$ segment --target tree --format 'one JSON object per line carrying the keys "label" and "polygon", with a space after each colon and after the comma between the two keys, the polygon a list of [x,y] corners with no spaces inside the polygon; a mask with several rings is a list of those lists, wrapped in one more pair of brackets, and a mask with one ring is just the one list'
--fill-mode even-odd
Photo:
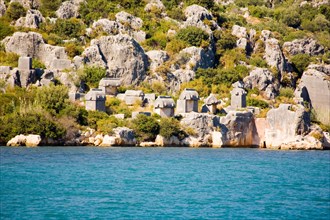
{"label": "tree", "polygon": [[139,140],[144,141],[151,141],[155,139],[157,134],[159,133],[160,126],[159,125],[155,118],[151,117],[141,114],[139,114],[136,118],[132,120],[132,127],[136,134]]}
{"label": "tree", "polygon": [[80,75],[80,80],[84,81],[88,86],[94,88],[98,87],[98,84],[101,79],[105,77],[106,77],[106,69],[102,67],[95,66],[91,66],[89,67],[85,67],[83,71]]}
{"label": "tree", "polygon": [[177,34],[177,38],[187,43],[192,46],[197,46],[197,47],[201,46],[203,40],[206,41],[207,41],[209,37],[207,33],[201,29],[193,26],[191,26],[180,30]]}
{"label": "tree", "polygon": [[5,14],[5,15],[9,20],[13,21],[19,19],[21,17],[25,16],[26,12],[26,10],[20,3],[16,2],[12,2],[9,6]]}
{"label": "tree", "polygon": [[179,134],[180,130],[180,126],[179,121],[173,118],[162,118],[160,121],[160,135],[166,138],[170,138],[172,136],[177,136]]}

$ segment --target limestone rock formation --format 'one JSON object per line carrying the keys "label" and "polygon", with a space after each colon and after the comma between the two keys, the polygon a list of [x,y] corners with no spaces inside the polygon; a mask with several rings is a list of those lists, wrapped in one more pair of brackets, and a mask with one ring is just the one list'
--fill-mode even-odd
{"label": "limestone rock formation", "polygon": [[50,62],[54,59],[66,59],[67,57],[64,47],[54,46],[47,44],[45,44],[42,38],[41,34],[33,32],[24,33],[22,32],[16,32],[11,36],[6,38],[1,42],[4,44],[6,52],[11,52],[16,53],[21,56],[26,56],[39,59],[46,65],[46,67],[50,66]]}
{"label": "limestone rock formation", "polygon": [[[201,6],[197,5],[192,5],[187,7],[184,11],[184,13],[187,18],[185,22],[183,23],[183,27],[187,27],[194,26],[202,29],[208,33],[211,34],[213,29],[214,30],[220,29],[220,28],[217,23],[213,20],[213,16],[212,15],[208,10]],[[209,25],[205,24],[204,20],[208,20]]]}
{"label": "limestone rock formation", "polygon": [[5,14],[6,10],[6,6],[3,0],[1,0],[0,3],[0,17],[1,17]]}
{"label": "limestone rock formation", "polygon": [[257,88],[258,88],[258,90],[263,92],[265,98],[270,99],[274,99],[277,94],[279,90],[279,85],[280,84],[276,83],[276,79],[270,71],[266,68],[255,68],[250,72],[249,76],[245,77],[243,80],[244,84],[244,88],[248,89]]}
{"label": "limestone rock formation", "polygon": [[166,51],[158,50],[153,50],[146,52],[146,54],[149,58],[151,60],[150,65],[150,69],[153,71],[155,71],[157,67],[161,66],[161,65],[169,59],[169,56]]}
{"label": "limestone rock formation", "polygon": [[45,22],[45,18],[42,16],[41,12],[37,10],[29,9],[27,12],[26,17],[22,17],[17,20],[15,24],[15,26],[31,28],[37,29],[42,22]]}
{"label": "limestone rock formation", "polygon": [[6,145],[9,146],[21,146],[34,147],[38,146],[41,142],[41,138],[40,135],[34,135],[30,134],[26,136],[21,134],[16,136],[15,137],[8,141]]}
{"label": "limestone rock formation", "polygon": [[278,71],[280,72],[287,71],[288,68],[287,63],[283,54],[281,50],[281,48],[277,39],[273,38],[270,38],[265,40],[265,51],[264,58],[269,66],[277,68]]}
{"label": "limestone rock formation", "polygon": [[159,135],[158,134],[155,140],[156,147],[157,146],[177,146],[181,145],[180,141],[177,137],[173,136],[172,136],[169,138],[164,138],[163,136]]}
{"label": "limestone rock formation", "polygon": [[265,143],[268,148],[279,148],[283,145],[296,142],[301,136],[305,136],[309,133],[310,121],[310,117],[309,113],[305,111],[304,107],[300,105],[294,106],[290,104],[282,104],[276,109],[271,109],[267,114],[266,119],[269,127],[265,129]]}
{"label": "limestone rock formation", "polygon": [[317,119],[321,121],[323,124],[330,125],[330,69],[330,65],[310,65],[306,71],[304,72],[299,86],[300,92],[299,96],[306,101],[310,102],[312,107],[315,111]]}
{"label": "limestone rock formation", "polygon": [[91,46],[84,51],[83,55],[85,58],[85,63],[88,65],[97,65],[106,66],[111,77],[121,78],[124,85],[128,85],[137,84],[145,78],[146,70],[148,66],[148,60],[146,55],[140,45],[132,38],[127,35],[118,34],[114,36],[104,36],[98,39],[92,39]]}
{"label": "limestone rock formation", "polygon": [[96,21],[92,24],[92,29],[95,30],[99,28],[100,28],[106,33],[110,35],[113,35],[118,33],[119,32],[119,28],[120,24],[119,23],[115,21],[111,21],[108,19],[103,18]]}
{"label": "limestone rock formation", "polygon": [[126,127],[118,127],[114,129],[113,130],[113,131],[116,137],[120,138],[119,145],[128,146],[133,146],[137,144],[137,139],[136,141],[135,135],[133,130]]}
{"label": "limestone rock formation", "polygon": [[63,19],[67,19],[80,16],[79,15],[79,11],[78,13],[79,8],[79,4],[75,3],[74,1],[70,0],[71,1],[66,1],[62,3],[58,10],[56,12],[57,17]]}
{"label": "limestone rock formation", "polygon": [[247,31],[245,27],[237,26],[239,25],[234,25],[232,28],[232,35],[236,36],[238,38],[247,38],[248,36]]}
{"label": "limestone rock formation", "polygon": [[107,147],[114,146],[119,144],[119,142],[118,138],[117,138],[113,136],[105,135],[102,140],[102,142],[99,146],[103,147]]}
{"label": "limestone rock formation", "polygon": [[21,4],[24,8],[29,9],[31,8],[32,9],[38,8],[41,4],[41,1],[39,0],[11,0],[10,3],[15,2],[17,2]]}
{"label": "limestone rock formation", "polygon": [[193,129],[194,135],[185,140],[183,140],[183,144],[186,143],[194,143],[194,145],[205,146],[209,145],[211,137],[211,132],[216,130],[220,125],[219,117],[214,115],[211,115],[207,113],[197,113],[191,112],[193,113],[183,113],[179,114],[183,117],[180,122],[180,123],[183,127]]}
{"label": "limestone rock formation", "polygon": [[159,12],[165,12],[166,9],[164,5],[161,0],[150,0],[149,3],[147,3],[144,9],[147,12],[151,12],[155,10],[157,10]]}
{"label": "limestone rock formation", "polygon": [[223,144],[223,146],[244,146],[249,147],[254,146],[259,144],[255,143],[256,127],[255,125],[253,113],[248,111],[244,112],[236,111],[230,111],[228,114],[220,119],[221,127],[221,141]]}
{"label": "limestone rock formation", "polygon": [[324,47],[316,42],[317,41],[311,38],[306,38],[304,39],[297,39],[291,42],[285,42],[283,45],[283,49],[288,53],[291,55],[295,55],[301,53],[307,54],[312,56],[316,55],[321,54],[324,52]]}

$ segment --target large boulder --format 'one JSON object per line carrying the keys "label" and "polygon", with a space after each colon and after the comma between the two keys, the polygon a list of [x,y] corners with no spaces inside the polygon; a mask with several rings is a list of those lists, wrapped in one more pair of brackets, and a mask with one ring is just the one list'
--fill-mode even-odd
{"label": "large boulder", "polygon": [[270,71],[266,68],[255,68],[250,72],[249,76],[245,77],[243,80],[244,84],[244,88],[249,89],[256,88],[263,93],[264,97],[268,99],[274,99],[277,94],[279,89],[279,85],[276,81],[276,79]]}
{"label": "large boulder", "polygon": [[52,60],[56,59],[66,59],[67,57],[64,47],[54,46],[45,43],[43,39],[41,34],[33,32],[23,33],[25,32],[15,32],[12,36],[6,37],[2,42],[5,47],[6,52],[12,52],[17,54],[21,56],[26,56],[39,59],[48,67],[50,66]]}
{"label": "large boulder", "polygon": [[[201,6],[197,5],[192,5],[187,7],[184,11],[184,13],[187,19],[186,20],[183,24],[183,27],[187,27],[194,26],[202,29],[208,33],[211,34],[213,29],[214,30],[220,29],[220,28],[217,23],[213,20],[213,16],[212,15],[208,10]],[[206,19],[209,22],[205,22]]]}
{"label": "large boulder", "polygon": [[134,16],[126,12],[122,11],[115,15],[116,19],[116,21],[124,25],[129,26],[133,29],[137,30],[143,27],[143,23],[142,19]]}
{"label": "large boulder", "polygon": [[166,51],[158,50],[152,50],[147,52],[146,53],[146,54],[149,58],[151,60],[150,64],[150,68],[153,72],[154,71],[165,62],[168,60],[169,60],[169,56]]}
{"label": "large boulder", "polygon": [[9,146],[21,146],[34,147],[38,146],[41,142],[41,138],[40,135],[34,135],[30,134],[26,136],[21,134],[16,136],[15,137],[8,141],[6,145]]}
{"label": "large boulder", "polygon": [[42,22],[45,22],[45,18],[42,16],[41,12],[37,10],[29,9],[27,12],[26,17],[22,17],[17,20],[15,24],[15,26],[22,27],[32,28],[37,29]]}
{"label": "large boulder", "polygon": [[281,48],[277,39],[273,38],[270,38],[265,40],[265,49],[264,58],[269,66],[274,67],[280,72],[283,72],[288,70],[288,66],[284,56],[281,50]]}
{"label": "large boulder", "polygon": [[100,29],[106,33],[110,35],[113,35],[118,33],[119,32],[119,28],[120,24],[118,22],[114,21],[110,21],[109,19],[102,18],[98,20],[93,22],[92,26],[92,30],[95,30]]}
{"label": "large boulder", "polygon": [[4,15],[6,11],[6,6],[3,0],[1,0],[0,3],[0,17],[4,16]]}
{"label": "large boulder", "polygon": [[[82,55],[86,57],[85,61],[87,65],[105,65],[107,68],[110,76],[113,77],[121,78],[124,85],[130,85],[139,83],[145,78],[148,65],[148,59],[141,46],[132,38],[127,35],[119,34],[114,36],[104,36],[96,40],[97,39],[92,40],[91,47],[86,49]],[[90,49],[94,54],[89,53]]]}
{"label": "large boulder", "polygon": [[137,139],[136,141],[135,135],[133,130],[126,127],[118,127],[114,129],[113,130],[113,131],[115,135],[118,139],[118,145],[127,146],[133,146],[137,144]]}
{"label": "large boulder", "polygon": [[300,89],[300,94],[298,95],[306,101],[310,102],[312,107],[315,111],[317,119],[324,124],[330,125],[330,69],[330,65],[310,65],[307,70],[303,74],[298,89]]}
{"label": "large boulder", "polygon": [[26,136],[26,140],[25,145],[29,147],[34,147],[38,146],[41,142],[41,138],[40,135],[36,135],[30,134]]}
{"label": "large boulder", "polygon": [[291,42],[285,42],[283,45],[283,50],[287,52],[288,54],[293,55],[304,53],[312,56],[324,53],[324,47],[317,43],[316,40],[315,40],[311,38],[305,38],[303,39],[297,39]]}
{"label": "large boulder", "polygon": [[232,28],[232,33],[230,33],[238,38],[248,38],[247,29],[245,27],[237,26],[239,25],[234,25]]}
{"label": "large boulder", "polygon": [[62,3],[58,10],[56,12],[57,17],[63,19],[67,19],[80,16],[79,15],[79,11],[78,13],[79,8],[79,4],[75,4],[75,2],[71,0],[70,1],[66,1]]}
{"label": "large boulder", "polygon": [[228,114],[220,119],[221,127],[221,135],[220,135],[223,146],[237,147],[240,146],[250,147],[259,145],[259,143],[255,143],[255,137],[257,134],[254,119],[253,113],[248,111],[244,112],[236,111],[230,111]]}
{"label": "large boulder", "polygon": [[209,146],[211,141],[211,133],[219,128],[220,124],[220,118],[217,116],[206,113],[197,113],[193,112],[191,113],[181,113],[182,118],[180,122],[181,126],[185,128],[191,129],[193,130],[191,135],[192,136],[187,138],[182,141],[182,144],[186,145],[184,144],[191,143],[189,144],[191,147],[193,142],[194,147],[205,146]]}
{"label": "large boulder", "polygon": [[269,127],[265,129],[265,144],[267,148],[271,148],[280,149],[282,145],[289,143],[294,143],[303,136],[307,135],[309,133],[310,121],[310,113],[306,112],[304,107],[300,105],[295,106],[290,104],[280,104],[279,108],[275,109],[271,109],[267,114],[266,119]]}

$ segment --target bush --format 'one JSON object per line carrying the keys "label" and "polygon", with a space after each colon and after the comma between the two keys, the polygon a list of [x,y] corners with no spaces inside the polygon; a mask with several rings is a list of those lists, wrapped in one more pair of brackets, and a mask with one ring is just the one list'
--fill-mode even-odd
{"label": "bush", "polygon": [[168,43],[167,44],[165,50],[171,55],[175,54],[179,52],[183,49],[187,47],[188,45],[185,41],[177,39],[173,38],[175,39],[173,39]]}
{"label": "bush", "polygon": [[18,65],[18,63],[19,55],[18,55],[14,53],[12,53],[0,51],[0,66],[6,66],[17,67]]}
{"label": "bush", "polygon": [[65,46],[65,51],[67,52],[68,56],[72,58],[76,56],[81,54],[83,51],[83,47],[78,45],[76,44],[78,43],[71,42],[69,43],[67,43],[63,46]]}
{"label": "bush", "polygon": [[115,1],[101,0],[87,0],[86,2],[81,4],[80,7],[79,12],[81,16],[86,24],[90,24],[93,20],[96,20],[100,18],[107,18],[109,13],[114,12],[115,12],[117,4]]}
{"label": "bush", "polygon": [[259,99],[251,98],[247,98],[247,105],[249,106],[253,106],[258,107],[262,109],[265,109],[269,107],[269,104],[265,101]]}
{"label": "bush", "polygon": [[100,132],[109,134],[113,134],[113,130],[114,128],[124,126],[124,121],[116,118],[113,116],[108,117],[110,118],[105,118],[101,119],[96,122],[97,124],[97,130]]}
{"label": "bush", "polygon": [[155,118],[151,117],[141,114],[139,114],[136,118],[132,120],[132,127],[135,132],[137,136],[140,141],[151,141],[155,140],[156,136],[159,132],[160,127],[158,123]]}
{"label": "bush", "polygon": [[9,6],[7,10],[6,9],[5,17],[7,17],[10,21],[14,21],[20,18],[20,17],[24,17],[26,14],[26,10],[20,3],[16,2],[11,2]]}
{"label": "bush", "polygon": [[84,67],[83,72],[79,75],[80,80],[84,81],[90,88],[97,88],[100,80],[105,77],[106,77],[106,69],[102,67],[92,66],[88,67]]}
{"label": "bush", "polygon": [[165,138],[169,138],[172,136],[178,136],[180,132],[180,125],[179,121],[173,118],[162,118],[160,121],[160,130],[159,134]]}
{"label": "bush", "polygon": [[72,19],[57,19],[54,29],[54,31],[55,33],[63,38],[77,38],[83,35],[84,35],[85,29],[85,25],[79,20],[75,18],[70,18]]}
{"label": "bush", "polygon": [[0,18],[0,41],[2,40],[6,37],[14,33],[14,28],[11,27],[10,24],[3,19]]}
{"label": "bush", "polygon": [[287,87],[280,88],[280,92],[279,90],[280,94],[278,95],[289,98],[293,98],[294,96],[294,90],[292,88],[288,87]]}
{"label": "bush", "polygon": [[301,22],[300,14],[294,9],[287,9],[289,10],[284,10],[281,16],[281,20],[282,22],[290,27],[296,28],[300,26]]}
{"label": "bush", "polygon": [[208,40],[209,37],[207,33],[201,29],[196,27],[191,26],[183,29],[180,29],[176,36],[178,39],[183,41],[192,46],[197,46],[197,47],[201,46],[202,41],[204,40],[204,41]]}
{"label": "bush", "polygon": [[65,86],[61,85],[57,86],[53,85],[51,85],[47,87],[42,87],[38,89],[36,93],[36,97],[35,101],[37,105],[41,106],[41,107],[49,112],[54,115],[58,114],[58,113],[66,107],[68,99],[68,88]]}
{"label": "bush", "polygon": [[62,0],[41,0],[41,5],[39,9],[43,15],[43,16],[48,17],[56,17],[55,12],[59,7],[62,2]]}
{"label": "bush", "polygon": [[236,47],[236,43],[237,39],[235,36],[231,35],[230,31],[225,31],[221,32],[217,32],[216,41],[217,39],[216,46],[217,54],[223,54],[225,50],[229,50],[234,48]]}
{"label": "bush", "polygon": [[88,111],[87,123],[90,128],[97,129],[97,122],[100,120],[104,119],[108,119],[109,117],[105,112],[95,111]]}
{"label": "bush", "polygon": [[32,59],[32,68],[37,69],[37,68],[42,69],[46,69],[46,67],[44,63],[37,59]]}
{"label": "bush", "polygon": [[290,59],[295,68],[297,69],[298,73],[302,74],[303,72],[309,64],[311,59],[311,57],[307,54],[298,54],[293,56],[292,55],[291,59]]}

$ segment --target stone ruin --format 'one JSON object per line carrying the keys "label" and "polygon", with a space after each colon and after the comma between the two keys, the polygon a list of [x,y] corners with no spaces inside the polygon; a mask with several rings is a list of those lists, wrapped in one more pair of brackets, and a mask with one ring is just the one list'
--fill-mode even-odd
{"label": "stone ruin", "polygon": [[101,111],[105,112],[106,110],[105,105],[106,97],[102,90],[100,89],[91,89],[85,96],[86,104],[85,106],[86,110],[95,111]]}
{"label": "stone ruin", "polygon": [[177,101],[177,113],[185,113],[194,112],[198,112],[198,107],[199,95],[197,91],[193,89],[185,89],[180,95],[179,99]]}
{"label": "stone ruin", "polygon": [[219,101],[215,96],[214,94],[210,94],[204,101],[204,106],[203,104],[201,112],[204,113],[208,113],[215,114],[217,111],[217,105],[219,102]]}
{"label": "stone ruin", "polygon": [[37,79],[36,72],[33,68],[32,70],[32,58],[30,57],[19,57],[18,63],[18,67],[15,72],[17,72],[13,75],[19,76],[16,78],[20,78],[16,81],[18,81],[19,86],[23,87],[27,87],[30,83],[31,84],[35,83]]}
{"label": "stone ruin", "polygon": [[154,112],[161,116],[162,117],[170,117],[174,116],[175,103],[173,99],[169,96],[160,96],[155,100],[154,105]]}
{"label": "stone ruin", "polygon": [[143,103],[144,97],[144,93],[140,90],[126,90],[124,98],[125,103],[128,105],[133,105],[139,102],[141,102],[142,105]]}
{"label": "stone ruin", "polygon": [[106,95],[110,95],[114,96],[117,95],[118,91],[118,88],[121,84],[121,80],[118,78],[102,78],[99,83],[99,89],[103,89],[102,90],[105,94]]}
{"label": "stone ruin", "polygon": [[246,108],[246,94],[247,94],[245,90],[241,88],[234,88],[231,92],[231,108],[239,109],[240,108]]}

